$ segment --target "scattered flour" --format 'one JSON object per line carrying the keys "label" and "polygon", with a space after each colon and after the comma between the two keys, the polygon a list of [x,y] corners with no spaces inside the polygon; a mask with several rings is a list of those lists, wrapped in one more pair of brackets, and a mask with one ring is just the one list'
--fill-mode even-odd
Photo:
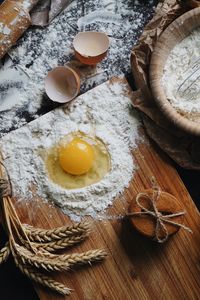
{"label": "scattered flour", "polygon": [[[73,219],[77,220],[85,215],[90,215],[95,218],[100,218],[101,213],[111,204],[114,198],[128,186],[136,167],[133,161],[131,153],[131,149],[135,147],[139,137],[138,131],[140,123],[137,115],[131,104],[129,96],[126,94],[127,88],[127,84],[116,82],[112,84],[105,83],[86,93],[79,97],[70,104],[62,108],[58,108],[23,127],[15,131],[10,133],[1,139],[0,146],[5,159],[4,163],[8,170],[12,182],[14,194],[20,200],[29,200],[37,195],[46,200],[54,201],[68,215]],[[57,143],[62,137],[69,133],[76,131],[81,131],[90,135],[94,135],[103,140],[106,145],[111,156],[111,171],[99,182],[90,186],[81,189],[69,190],[64,189],[54,183],[49,179],[45,169],[44,161],[40,155],[40,151],[51,147]],[[34,194],[30,189],[33,184],[36,190]]]}
{"label": "scattered flour", "polygon": [[92,12],[80,18],[79,19],[77,23],[77,24],[80,30],[81,29],[85,26],[93,23],[100,22],[108,24],[109,23],[120,25],[122,22],[122,20],[121,15],[119,15],[105,11],[106,10],[97,10]]}
{"label": "scattered flour", "polygon": [[29,11],[33,8],[35,4],[36,4],[41,0],[22,0],[21,3],[24,8],[25,9]]}
{"label": "scattered flour", "polygon": [[1,102],[0,108],[0,112],[10,110],[13,106],[18,104],[19,101],[20,103],[21,97],[21,91],[25,82],[28,81],[28,78],[23,71],[18,70],[15,68],[9,67],[11,68],[7,68],[0,70],[0,91],[1,89],[0,98],[0,104]]}
{"label": "scattered flour", "polygon": [[3,30],[3,34],[8,35],[9,35],[11,31],[9,27],[8,26],[4,26]]}
{"label": "scattered flour", "polygon": [[163,86],[167,97],[173,107],[183,114],[184,114],[189,118],[194,118],[194,115],[200,113],[200,27],[193,31],[193,32],[174,47],[169,56],[165,65],[164,70],[162,81]]}
{"label": "scattered flour", "polygon": [[[113,76],[130,72],[130,52],[133,46],[136,42],[146,21],[150,18],[153,12],[153,0],[146,3],[129,0],[111,0],[107,1],[91,0],[82,0],[80,5],[79,1],[74,0],[47,28],[30,28],[19,41],[17,45],[9,52],[15,67],[25,72],[29,79],[28,81],[24,81],[22,86],[17,89],[20,95],[13,104],[12,111],[15,111],[20,123],[20,115],[26,115],[27,122],[48,111],[55,107],[45,96],[44,87],[44,79],[49,70],[59,65],[63,65],[70,62],[73,58],[73,52],[72,41],[75,35],[81,30],[95,30],[105,32],[109,35],[111,43],[108,56],[98,66],[91,76],[83,79],[81,87],[81,93],[85,92],[90,89],[104,82]],[[0,135],[4,134],[8,131],[17,128],[17,123],[12,124],[13,112],[6,111],[5,113],[0,113]],[[35,0],[24,0],[24,7],[26,8]],[[13,125],[9,129],[6,121],[10,115],[11,119],[9,123]],[[105,12],[107,19],[107,23],[103,14],[98,16],[97,11]],[[110,22],[115,19],[115,22]]]}

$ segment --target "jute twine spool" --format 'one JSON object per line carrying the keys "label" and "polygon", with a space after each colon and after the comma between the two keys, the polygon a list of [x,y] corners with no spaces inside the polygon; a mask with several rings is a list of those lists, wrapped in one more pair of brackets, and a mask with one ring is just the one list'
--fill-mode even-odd
{"label": "jute twine spool", "polygon": [[127,215],[130,219],[132,225],[142,234],[160,243],[163,243],[168,240],[169,236],[177,232],[181,228],[182,228],[192,233],[191,229],[183,224],[183,218],[186,212],[183,209],[181,204],[175,197],[168,193],[162,191],[158,188],[153,188],[137,194],[136,198],[131,203],[129,208],[129,212]]}

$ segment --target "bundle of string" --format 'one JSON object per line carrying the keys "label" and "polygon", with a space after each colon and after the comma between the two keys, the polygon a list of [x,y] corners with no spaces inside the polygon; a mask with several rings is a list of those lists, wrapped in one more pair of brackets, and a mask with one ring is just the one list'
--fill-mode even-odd
{"label": "bundle of string", "polygon": [[92,265],[92,263],[100,261],[106,257],[106,251],[97,249],[81,253],[65,254],[56,254],[57,251],[77,244],[84,240],[89,235],[89,223],[85,222],[80,223],[48,230],[37,228],[27,225],[22,224],[18,216],[12,201],[12,187],[10,179],[2,160],[0,160],[0,190],[1,206],[3,211],[4,221],[4,225],[9,238],[8,242],[6,244],[0,251],[0,264],[6,261],[11,253],[17,267],[28,277],[32,280],[57,292],[63,295],[69,295],[72,290],[61,283],[54,280],[39,270],[55,272],[68,270],[77,265],[82,265],[87,264]]}
{"label": "bundle of string", "polygon": [[[172,219],[179,216],[185,215],[185,211],[176,212],[176,213],[163,214],[158,210],[157,205],[161,192],[160,188],[156,183],[154,178],[152,178],[152,184],[153,192],[152,197],[148,194],[144,192],[145,193],[138,193],[136,197],[136,202],[137,206],[142,210],[138,212],[127,213],[127,217],[138,217],[146,215],[154,218],[156,222],[155,227],[155,240],[160,243],[163,243],[168,240],[169,234],[167,228],[165,224],[166,223],[182,228],[192,233],[192,230],[188,227],[184,225],[171,220]],[[141,199],[143,199],[145,198],[150,201],[152,209],[148,209],[141,203]]]}

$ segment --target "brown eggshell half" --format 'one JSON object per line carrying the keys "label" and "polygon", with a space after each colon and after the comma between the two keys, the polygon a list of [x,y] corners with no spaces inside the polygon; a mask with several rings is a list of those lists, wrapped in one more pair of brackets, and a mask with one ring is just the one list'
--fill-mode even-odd
{"label": "brown eggshell half", "polygon": [[[130,217],[130,221],[134,228],[142,234],[150,238],[154,238],[155,236],[155,231],[156,221],[152,216],[146,215],[140,216],[142,215],[138,216]],[[169,214],[175,213],[183,211],[182,205],[181,204],[174,196],[170,194],[165,192],[161,192],[161,193],[156,203],[157,203],[157,207],[158,211],[164,214],[166,213]],[[136,200],[136,198],[134,198],[131,203],[129,207],[129,213],[134,212],[141,212],[141,208],[137,205]],[[169,235],[171,235],[177,232],[180,228],[180,227],[166,223],[164,223],[167,229]],[[141,197],[140,202],[144,207],[150,210],[152,210],[152,206],[150,200],[146,199],[145,197]],[[183,222],[183,216],[180,216],[172,218],[169,220],[182,224]],[[153,189],[149,189],[142,192],[147,194],[152,198],[153,193]],[[159,237],[164,238],[164,234]]]}
{"label": "brown eggshell half", "polygon": [[95,65],[105,58],[109,47],[109,39],[107,35],[105,33],[92,31],[87,31],[85,32],[81,32],[76,35],[73,41],[73,46],[75,51],[75,55],[78,60],[84,64],[89,65]]}
{"label": "brown eggshell half", "polygon": [[61,103],[65,103],[70,101],[75,98],[78,94],[80,89],[80,79],[78,74],[71,68],[67,66],[59,66],[50,71],[46,77],[45,82],[45,89],[46,93],[51,100],[57,102]]}

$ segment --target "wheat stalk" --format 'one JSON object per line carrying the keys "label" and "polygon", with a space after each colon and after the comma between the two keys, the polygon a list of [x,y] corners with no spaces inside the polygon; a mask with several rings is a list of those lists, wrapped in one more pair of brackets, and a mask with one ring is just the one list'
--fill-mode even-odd
{"label": "wheat stalk", "polygon": [[47,276],[35,270],[29,266],[22,264],[15,256],[14,259],[16,265],[20,270],[20,271],[28,277],[35,282],[40,284],[51,289],[52,290],[57,292],[62,295],[70,295],[70,294],[72,290],[67,287],[61,283],[57,282],[58,281],[53,280]]}
{"label": "wheat stalk", "polygon": [[9,243],[7,242],[4,247],[0,250],[0,264],[1,264],[7,260],[10,254],[10,250]]}
{"label": "wheat stalk", "polygon": [[47,230],[38,228],[35,228],[29,225],[23,225],[25,228],[28,237],[31,241],[36,242],[50,242],[55,240],[59,240],[67,237],[75,235],[79,235],[88,233],[89,229],[89,223],[87,222],[83,222],[69,226],[64,226],[54,229]]}

